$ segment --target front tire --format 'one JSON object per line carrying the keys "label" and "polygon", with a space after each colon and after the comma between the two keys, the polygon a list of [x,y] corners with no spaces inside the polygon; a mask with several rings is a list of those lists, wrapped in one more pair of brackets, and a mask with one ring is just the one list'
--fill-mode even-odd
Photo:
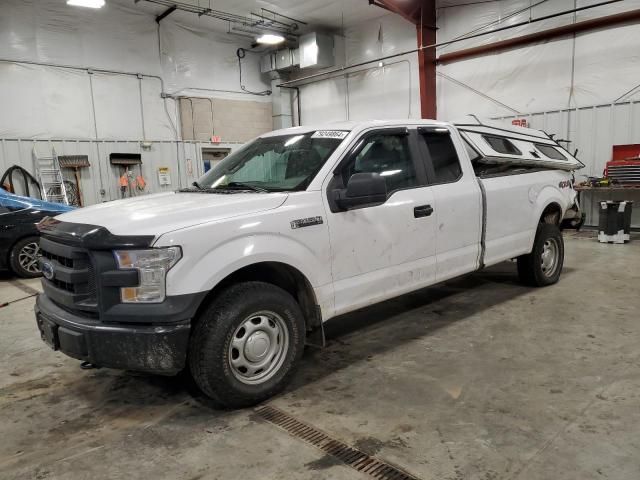
{"label": "front tire", "polygon": [[532,252],[528,254],[518,257],[517,262],[519,278],[526,285],[537,287],[542,287],[554,284],[558,282],[563,267],[564,259],[564,244],[561,232],[557,225],[542,223],[538,227]]}
{"label": "front tire", "polygon": [[198,387],[219,407],[238,408],[254,405],[280,392],[290,380],[301,358],[304,346],[305,325],[302,311],[293,297],[282,289],[271,284],[260,282],[246,282],[230,286],[212,301],[198,318],[190,340],[189,365],[192,377]]}
{"label": "front tire", "polygon": [[9,264],[13,272],[17,275],[23,278],[32,278],[39,277],[41,273],[38,262],[40,255],[39,240],[39,236],[29,236],[18,241],[11,249],[9,257]]}

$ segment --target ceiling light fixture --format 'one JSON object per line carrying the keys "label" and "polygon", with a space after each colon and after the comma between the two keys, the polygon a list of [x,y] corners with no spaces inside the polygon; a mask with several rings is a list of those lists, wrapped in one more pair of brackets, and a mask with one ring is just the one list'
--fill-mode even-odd
{"label": "ceiling light fixture", "polygon": [[255,40],[258,42],[256,43],[270,45],[275,45],[281,43],[285,41],[285,39],[283,36],[276,34],[263,34]]}
{"label": "ceiling light fixture", "polygon": [[97,9],[103,7],[105,4],[105,0],[67,0],[67,4],[72,6],[76,6],[92,8]]}

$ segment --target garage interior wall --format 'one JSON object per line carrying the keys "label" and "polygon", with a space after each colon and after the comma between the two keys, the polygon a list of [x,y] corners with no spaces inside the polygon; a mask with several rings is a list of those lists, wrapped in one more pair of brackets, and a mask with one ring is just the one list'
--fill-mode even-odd
{"label": "garage interior wall", "polygon": [[[613,144],[640,144],[640,58],[637,41],[640,36],[640,24],[636,23],[582,33],[481,56],[438,66],[438,117],[449,121],[468,113],[474,113],[483,117],[502,118],[509,123],[516,118],[527,118],[533,128],[540,128],[569,142],[568,150],[579,150],[578,156],[587,167],[575,174],[578,181],[587,176],[602,176],[606,162],[611,160]],[[438,5],[438,43],[462,36],[500,19],[507,25],[601,2],[580,0],[509,0],[479,3],[462,7],[451,6],[456,2],[443,0]],[[438,55],[549,29],[559,26],[640,8],[640,0],[625,1],[547,20],[439,48]],[[587,225],[597,225],[599,201],[606,198],[624,199],[640,201],[640,195],[631,191],[612,194],[583,194],[583,206],[587,213]],[[640,228],[640,212],[635,211],[632,225]]]}
{"label": "garage interior wall", "polygon": [[[579,151],[579,157],[587,167],[576,174],[579,181],[585,176],[601,176],[606,163],[610,160],[613,145],[640,143],[640,114],[635,102],[640,100],[640,53],[634,45],[640,34],[640,24],[628,24],[579,34],[441,65],[437,69],[437,94],[438,120],[452,121],[469,113],[488,118],[500,118],[509,123],[516,118],[528,118],[534,128],[540,128],[570,142],[567,149]],[[417,54],[407,55],[326,79],[322,78],[300,88],[302,124],[382,118],[420,118]],[[453,0],[440,0],[437,13],[438,43],[444,42],[470,34],[489,31],[493,25],[505,26],[597,3],[601,0],[510,0],[461,3]],[[337,38],[344,43],[344,65],[350,65],[417,48],[415,27],[397,15],[382,12],[379,18],[347,26]],[[487,44],[560,26],[640,8],[640,0],[627,0],[619,3],[590,9],[437,48],[438,55]],[[589,226],[597,224],[599,201],[606,198],[622,198],[617,194],[596,195],[588,193],[582,196]],[[640,202],[640,193],[624,192],[624,198]],[[640,209],[636,209],[632,225],[640,228]]]}
{"label": "garage interior wall", "polygon": [[[312,124],[349,120],[396,119],[420,118],[418,79],[418,59],[415,53],[398,57],[380,64],[374,63],[348,73],[317,81],[300,87],[302,124]],[[349,25],[344,28],[344,34],[335,35],[337,65],[350,65],[417,48],[415,27],[398,16],[386,13],[380,8],[381,15],[379,18]],[[365,4],[363,8],[374,8]]]}
{"label": "garage interior wall", "polygon": [[[214,97],[220,105],[216,112],[219,117],[250,114],[262,119],[271,115],[270,98],[249,95],[240,91],[236,50],[240,47],[249,47],[250,40],[210,31],[215,21],[204,17],[198,25],[197,16],[177,11],[157,25],[154,13],[135,9],[126,0],[111,0],[100,10],[71,7],[58,0],[8,0],[3,3],[0,18],[0,59],[24,62],[0,62],[0,140],[0,172],[17,163],[33,173],[32,149],[35,144],[39,156],[50,156],[53,145],[58,155],[87,154],[92,167],[81,170],[83,194],[85,205],[118,198],[117,178],[123,171],[110,165],[108,159],[110,152],[142,153],[142,171],[148,183],[147,192],[160,191],[156,170],[161,166],[170,168],[171,185],[161,188],[170,189],[189,184],[202,173],[201,148],[197,143],[182,142],[177,100],[161,98],[161,93],[183,96]],[[248,89],[259,91],[269,89],[269,79],[260,76],[258,55],[248,55],[243,61],[243,79]],[[246,139],[246,130],[239,128],[225,130],[219,147],[234,148]],[[141,149],[142,140],[152,142],[150,149]],[[256,129],[271,130],[271,125],[263,123]],[[130,74],[105,73],[99,70],[111,70]],[[25,61],[55,65],[47,66],[24,63]],[[60,68],[63,66],[83,67],[79,69]]]}

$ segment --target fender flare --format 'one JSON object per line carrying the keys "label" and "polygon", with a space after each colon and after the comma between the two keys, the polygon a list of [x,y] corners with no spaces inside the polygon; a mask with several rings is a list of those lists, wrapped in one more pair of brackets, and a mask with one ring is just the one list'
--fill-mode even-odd
{"label": "fender flare", "polygon": [[536,207],[534,210],[534,215],[532,220],[538,223],[545,211],[552,205],[558,205],[560,212],[560,216],[559,220],[561,220],[568,206],[566,200],[561,193],[554,187],[547,185],[541,189],[536,198]]}

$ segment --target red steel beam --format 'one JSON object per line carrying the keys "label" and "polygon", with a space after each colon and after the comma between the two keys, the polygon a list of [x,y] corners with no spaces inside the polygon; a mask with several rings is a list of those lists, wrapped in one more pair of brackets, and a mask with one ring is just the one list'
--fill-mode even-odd
{"label": "red steel beam", "polygon": [[417,24],[420,20],[420,13],[425,2],[421,0],[369,0],[370,4],[378,6],[401,16],[411,23]]}
{"label": "red steel beam", "polygon": [[640,9],[630,11],[603,17],[592,19],[521,36],[476,47],[461,50],[441,55],[436,59],[436,63],[442,64],[502,51],[517,47],[545,41],[560,37],[579,33],[621,24],[640,22]]}
{"label": "red steel beam", "polygon": [[[418,53],[419,71],[421,118],[432,119],[437,119],[436,82],[436,49],[434,45],[433,47],[421,49]],[[418,47],[436,44],[436,9],[435,0],[428,0],[423,2],[423,7],[421,13],[422,17],[420,22],[416,24],[417,34],[417,41]]]}
{"label": "red steel beam", "polygon": [[[384,8],[401,16],[416,26],[417,34],[417,44],[419,48],[424,46],[436,44],[436,0],[369,0],[369,3]],[[421,113],[422,118],[436,119],[437,114],[436,89],[436,52],[435,47],[423,48],[418,51],[420,97]]]}

